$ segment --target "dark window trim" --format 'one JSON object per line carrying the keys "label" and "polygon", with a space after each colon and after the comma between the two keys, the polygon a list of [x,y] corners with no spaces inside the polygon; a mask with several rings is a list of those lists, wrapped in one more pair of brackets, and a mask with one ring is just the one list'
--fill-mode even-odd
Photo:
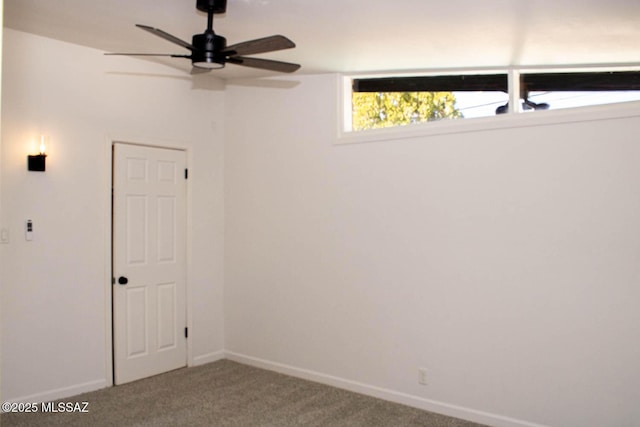
{"label": "dark window trim", "polygon": [[502,91],[507,92],[508,86],[508,78],[507,74],[492,74],[488,75],[453,75],[431,76],[395,77],[375,78],[353,79],[353,92],[442,92],[465,91]]}
{"label": "dark window trim", "polygon": [[[433,92],[480,91],[497,91],[508,92],[508,74],[422,76],[371,78],[353,79],[352,92],[414,92],[418,91]],[[621,72],[582,72],[560,73],[520,73],[520,79],[521,93],[525,99],[528,92],[537,91],[621,91],[640,90],[640,71],[625,71]]]}

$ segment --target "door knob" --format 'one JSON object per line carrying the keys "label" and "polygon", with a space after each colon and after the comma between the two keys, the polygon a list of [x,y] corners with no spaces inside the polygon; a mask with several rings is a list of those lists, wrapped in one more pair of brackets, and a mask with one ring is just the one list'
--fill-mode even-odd
{"label": "door knob", "polygon": [[128,283],[128,279],[126,277],[122,276],[121,275],[118,279],[118,283],[121,285],[126,285]]}

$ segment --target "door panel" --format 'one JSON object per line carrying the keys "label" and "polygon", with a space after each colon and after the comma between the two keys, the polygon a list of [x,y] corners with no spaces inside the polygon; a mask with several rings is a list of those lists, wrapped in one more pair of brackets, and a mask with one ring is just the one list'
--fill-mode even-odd
{"label": "door panel", "polygon": [[116,385],[186,366],[186,340],[183,333],[186,323],[186,183],[183,173],[187,164],[184,151],[139,146],[116,143],[114,147],[113,249],[115,283],[113,288],[114,352],[114,378]]}
{"label": "door panel", "polygon": [[168,350],[174,348],[177,344],[176,335],[176,331],[174,327],[176,314],[176,283],[166,283],[158,286],[158,349],[162,351]]}
{"label": "door panel", "polygon": [[158,262],[163,263],[171,263],[176,262],[176,242],[175,238],[176,206],[176,197],[158,197],[158,223],[157,240]]}
{"label": "door panel", "polygon": [[139,287],[135,288],[129,288],[124,291],[126,294],[126,332],[127,338],[126,355],[128,358],[148,355],[148,350],[147,345],[148,341],[147,306],[148,304],[147,291],[146,287]]}
{"label": "door panel", "polygon": [[147,196],[143,195],[126,195],[126,208],[125,212],[126,218],[126,243],[126,248],[124,248],[126,255],[127,267],[131,267],[137,265],[143,265],[147,263],[147,254],[148,240],[147,233],[148,227],[147,220],[148,222]]}

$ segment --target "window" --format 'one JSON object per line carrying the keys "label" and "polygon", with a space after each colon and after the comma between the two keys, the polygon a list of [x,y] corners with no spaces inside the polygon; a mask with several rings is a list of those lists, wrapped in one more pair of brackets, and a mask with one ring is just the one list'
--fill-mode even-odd
{"label": "window", "polygon": [[640,72],[630,72],[548,73],[521,73],[520,78],[520,85],[521,97],[524,101],[523,110],[550,109],[559,109],[640,100]]}
{"label": "window", "polygon": [[[640,71],[594,72],[528,72],[513,71],[504,73],[482,74],[455,74],[427,76],[357,78],[349,79],[351,96],[349,110],[345,116],[345,131],[355,131],[408,125],[424,122],[493,116],[501,114],[565,108],[640,100]],[[516,109],[509,108],[511,98],[519,104]]]}
{"label": "window", "polygon": [[508,79],[506,74],[424,76],[354,79],[352,87],[352,129],[356,131],[368,129],[390,127],[430,121],[493,115],[497,106],[505,104],[508,100]]}

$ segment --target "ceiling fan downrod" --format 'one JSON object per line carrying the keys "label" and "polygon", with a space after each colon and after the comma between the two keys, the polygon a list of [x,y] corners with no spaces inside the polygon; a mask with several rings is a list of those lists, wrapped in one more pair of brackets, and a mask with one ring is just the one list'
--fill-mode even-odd
{"label": "ceiling fan downrod", "polygon": [[216,14],[226,13],[226,8],[227,0],[197,0],[196,7],[199,10],[207,13],[207,30],[202,34],[193,35],[192,44],[198,49],[192,52],[192,59],[194,67],[206,69],[223,68],[225,63],[225,56],[220,54],[226,47],[226,38],[216,35],[213,29],[213,15]]}

